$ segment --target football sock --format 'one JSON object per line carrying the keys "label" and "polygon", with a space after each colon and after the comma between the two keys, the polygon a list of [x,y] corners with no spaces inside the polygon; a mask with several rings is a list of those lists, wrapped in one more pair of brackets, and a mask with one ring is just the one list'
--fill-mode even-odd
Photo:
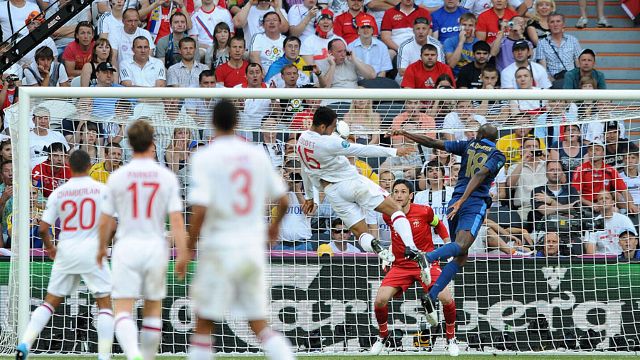
{"label": "football sock", "polygon": [[126,356],[128,360],[131,360],[135,358],[139,358],[141,355],[138,345],[138,330],[135,323],[128,312],[123,312],[116,315],[114,323],[115,334],[119,344]]}
{"label": "football sock", "polygon": [[258,336],[262,343],[265,352],[268,359],[275,360],[291,360],[295,359],[292,352],[290,343],[285,337],[269,328],[265,328]]}
{"label": "football sock", "polygon": [[191,339],[188,356],[189,360],[210,360],[213,354],[212,349],[212,341],[211,336],[198,334],[192,334]]}
{"label": "football sock", "polygon": [[416,246],[414,242],[410,224],[407,219],[405,215],[402,211],[397,211],[391,215],[391,219],[393,224],[393,228],[395,231],[401,238],[406,247],[416,250]]}
{"label": "football sock", "polygon": [[443,306],[443,310],[446,327],[446,338],[451,339],[455,337],[455,332],[456,310],[456,306],[454,300],[452,302]]}
{"label": "football sock", "polygon": [[435,283],[430,290],[428,294],[431,299],[434,303],[437,299],[438,294],[447,286],[459,271],[461,267],[457,262],[451,261],[443,268],[441,273]]}
{"label": "football sock", "polygon": [[107,360],[111,358],[112,346],[113,342],[114,330],[114,322],[113,315],[111,309],[105,309],[99,309],[97,317],[97,322],[96,327],[98,339],[98,356],[99,360]]}
{"label": "football sock", "polygon": [[428,261],[432,263],[439,260],[443,260],[447,259],[451,257],[455,257],[461,254],[461,247],[455,242],[450,242],[426,254],[425,255]]}
{"label": "football sock", "polygon": [[386,338],[388,335],[388,304],[383,307],[374,307],[375,316],[379,327],[379,336],[382,338]]}
{"label": "football sock", "polygon": [[39,335],[42,330],[47,323],[54,312],[54,307],[48,303],[44,302],[42,305],[35,309],[31,315],[31,317],[21,341],[21,343],[26,343],[30,350],[33,343]]}
{"label": "football sock", "polygon": [[144,360],[149,360],[154,359],[158,351],[158,347],[161,341],[162,329],[162,319],[158,317],[145,317],[142,323],[142,327],[140,337],[140,347]]}
{"label": "football sock", "polygon": [[367,252],[374,252],[373,248],[372,247],[371,242],[375,239],[374,236],[368,233],[362,233],[359,238],[359,242],[363,249]]}

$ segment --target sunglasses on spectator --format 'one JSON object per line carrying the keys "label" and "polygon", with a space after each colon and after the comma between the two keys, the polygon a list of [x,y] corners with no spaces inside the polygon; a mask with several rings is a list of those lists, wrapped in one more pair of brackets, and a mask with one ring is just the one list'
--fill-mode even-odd
{"label": "sunglasses on spectator", "polygon": [[340,229],[336,229],[338,228],[334,229],[333,230],[334,233],[339,233],[344,234],[349,232],[349,230],[344,228]]}

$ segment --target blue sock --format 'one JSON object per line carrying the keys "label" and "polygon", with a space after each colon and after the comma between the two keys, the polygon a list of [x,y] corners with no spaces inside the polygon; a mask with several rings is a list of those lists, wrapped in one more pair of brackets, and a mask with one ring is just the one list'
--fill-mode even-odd
{"label": "blue sock", "polygon": [[429,262],[432,263],[439,260],[445,260],[451,257],[455,257],[461,254],[461,247],[455,242],[451,242],[444,245],[435,250],[425,254],[426,257]]}
{"label": "blue sock", "polygon": [[446,287],[460,270],[461,268],[459,264],[455,261],[450,261],[442,270],[442,272],[430,290],[428,296],[436,303],[438,294]]}

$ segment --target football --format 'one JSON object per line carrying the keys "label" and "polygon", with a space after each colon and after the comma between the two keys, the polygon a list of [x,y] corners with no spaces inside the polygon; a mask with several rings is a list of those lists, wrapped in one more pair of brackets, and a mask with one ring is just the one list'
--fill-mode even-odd
{"label": "football", "polygon": [[336,127],[336,131],[342,138],[346,139],[349,137],[350,133],[350,129],[348,123],[344,121],[340,120],[337,123]]}

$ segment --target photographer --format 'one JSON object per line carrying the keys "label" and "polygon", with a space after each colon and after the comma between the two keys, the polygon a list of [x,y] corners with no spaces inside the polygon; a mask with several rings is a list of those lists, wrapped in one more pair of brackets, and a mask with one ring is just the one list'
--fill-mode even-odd
{"label": "photographer", "polygon": [[2,83],[0,93],[0,104],[2,104],[2,116],[4,120],[4,109],[10,106],[18,101],[18,89],[20,82],[18,75],[10,73],[3,75],[2,79]]}
{"label": "photographer", "polygon": [[619,235],[625,232],[629,232],[637,236],[633,222],[625,215],[618,213],[616,208],[613,194],[608,191],[604,191],[597,194],[596,200],[593,204],[594,211],[604,218],[604,227],[598,227],[604,230],[595,230],[587,233],[585,237],[584,246],[584,254],[593,254],[614,255],[618,256],[622,254],[622,249],[619,239]]}
{"label": "photographer", "polygon": [[534,189],[532,201],[534,210],[534,221],[537,223],[544,222],[547,217],[554,215],[567,215],[575,205],[579,204],[580,198],[580,194],[572,187],[568,183],[560,161],[556,160],[546,160],[546,172],[547,184],[544,186],[540,186]]}

